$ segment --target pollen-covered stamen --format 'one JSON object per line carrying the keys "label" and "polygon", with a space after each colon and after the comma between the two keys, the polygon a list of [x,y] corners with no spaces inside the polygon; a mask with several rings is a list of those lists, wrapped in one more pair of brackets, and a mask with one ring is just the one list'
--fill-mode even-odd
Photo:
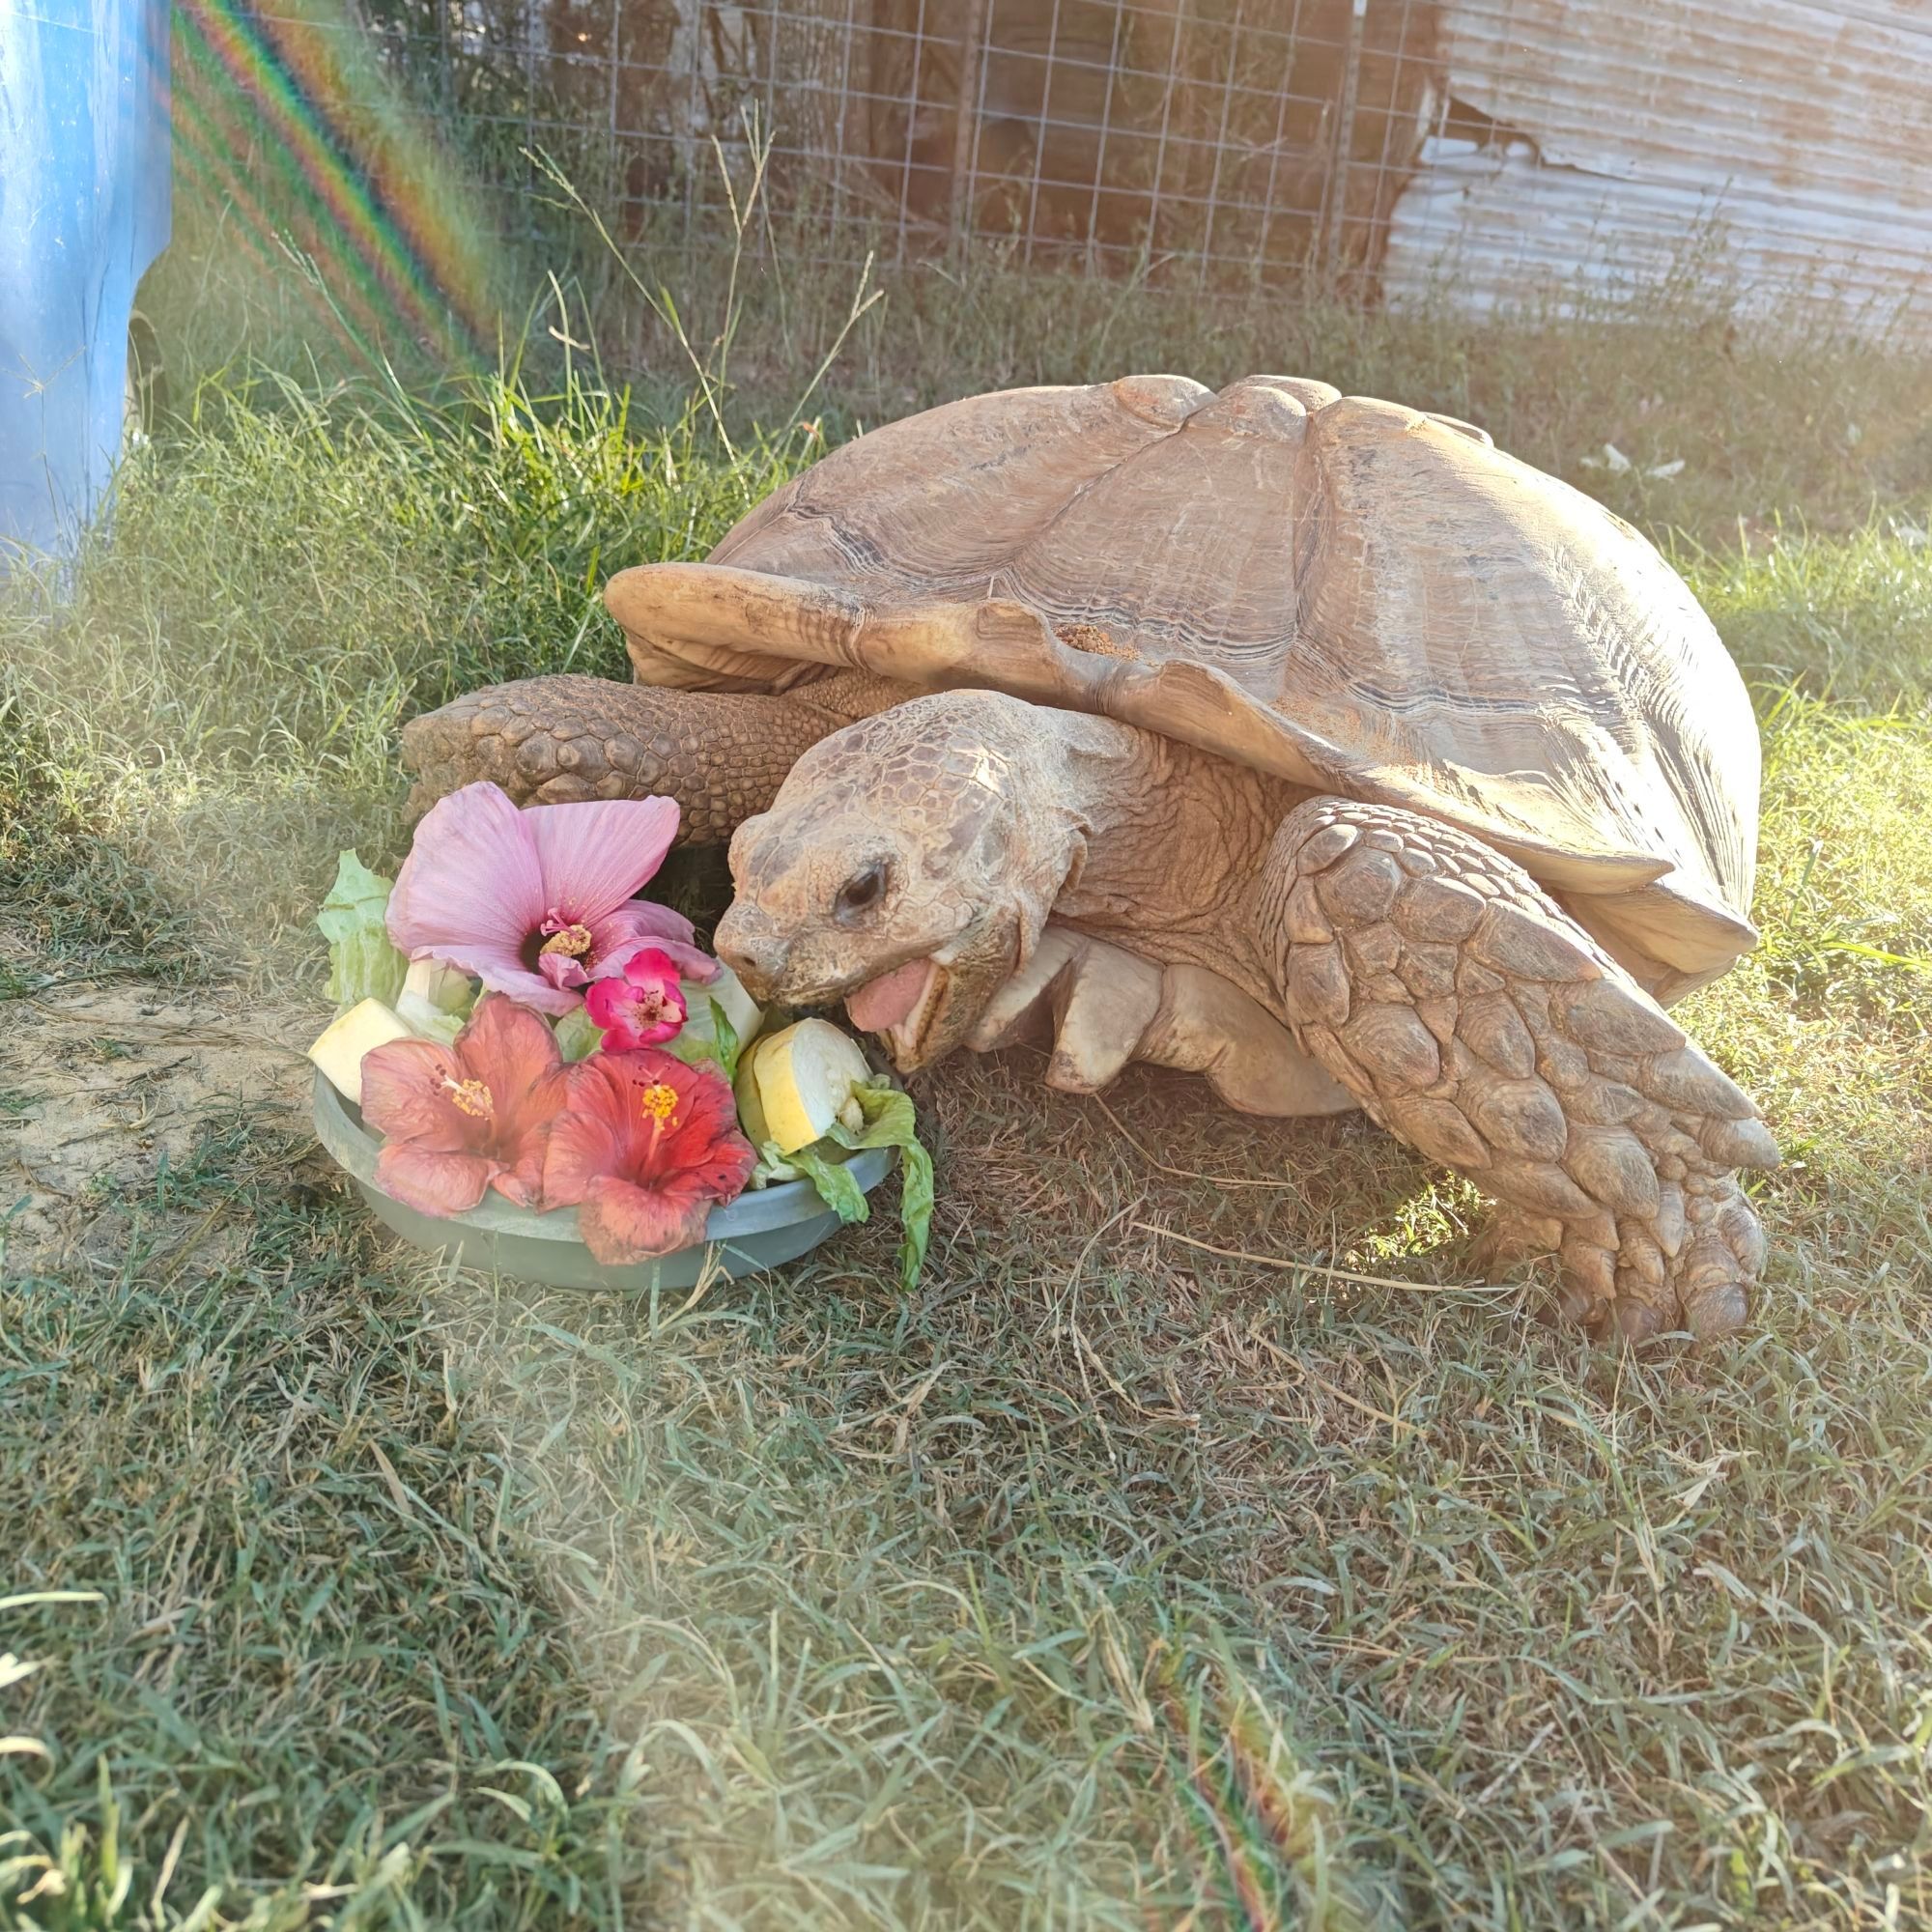
{"label": "pollen-covered stamen", "polygon": [[592,950],[592,936],[588,927],[580,923],[557,924],[546,920],[544,929],[552,934],[539,949],[539,956],[559,954],[580,959]]}
{"label": "pollen-covered stamen", "polygon": [[469,1079],[459,1082],[445,1077],[441,1085],[450,1093],[452,1104],[465,1114],[476,1119],[492,1119],[495,1112],[494,1097],[488,1086],[479,1079]]}
{"label": "pollen-covered stamen", "polygon": [[659,1081],[646,1088],[640,1095],[640,1107],[644,1116],[655,1119],[661,1126],[671,1124],[678,1098],[675,1088]]}

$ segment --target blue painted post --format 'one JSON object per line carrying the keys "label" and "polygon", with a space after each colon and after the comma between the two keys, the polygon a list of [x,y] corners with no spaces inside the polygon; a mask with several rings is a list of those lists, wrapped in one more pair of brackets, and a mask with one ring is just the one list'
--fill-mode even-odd
{"label": "blue painted post", "polygon": [[167,0],[0,0],[0,571],[19,549],[67,554],[103,504],[123,444],[129,320],[137,282],[168,238],[171,210]]}

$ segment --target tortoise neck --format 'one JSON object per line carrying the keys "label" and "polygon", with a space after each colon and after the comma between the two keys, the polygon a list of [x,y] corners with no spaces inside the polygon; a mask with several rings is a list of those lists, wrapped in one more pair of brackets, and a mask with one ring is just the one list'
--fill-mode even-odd
{"label": "tortoise neck", "polygon": [[1258,957],[1251,965],[1239,912],[1277,825],[1303,794],[1293,786],[1132,725],[1081,714],[1060,714],[1062,801],[1082,856],[1055,907],[1055,916],[1153,958],[1199,962],[1255,990],[1266,986],[1265,969]]}

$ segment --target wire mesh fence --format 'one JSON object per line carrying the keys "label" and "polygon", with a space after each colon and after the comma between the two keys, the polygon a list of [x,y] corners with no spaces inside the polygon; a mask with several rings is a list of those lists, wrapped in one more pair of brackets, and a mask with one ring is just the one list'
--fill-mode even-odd
{"label": "wire mesh fence", "polygon": [[537,229],[548,156],[602,215],[621,247],[704,246],[729,228],[748,166],[770,146],[759,220],[784,219],[789,255],[832,263],[961,259],[988,249],[1040,270],[1199,294],[1276,288],[1309,278],[1342,294],[1410,301],[1439,293],[1479,311],[1534,298],[1594,313],[1671,284],[1745,306],[1823,305],[1838,320],[1923,336],[1932,295],[1932,15],[1918,0],[1658,0],[1639,10],[1609,0],[361,0],[363,29],[493,185],[503,229]]}
{"label": "wire mesh fence", "polygon": [[1435,73],[1435,0],[777,0],[763,7],[701,0],[369,0],[368,16],[391,63],[452,123],[498,180],[526,183],[525,151],[551,153],[622,237],[709,234],[758,127],[771,141],[769,194],[840,260],[881,247],[895,260],[997,245],[1032,265],[1102,275],[1140,271],[1155,285],[1203,289],[1250,285],[1314,270],[1342,283],[1374,272],[1396,199],[1445,99]]}

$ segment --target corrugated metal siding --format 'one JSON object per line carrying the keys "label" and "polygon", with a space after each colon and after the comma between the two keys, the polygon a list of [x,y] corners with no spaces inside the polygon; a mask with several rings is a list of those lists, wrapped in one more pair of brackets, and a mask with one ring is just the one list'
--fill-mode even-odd
{"label": "corrugated metal siding", "polygon": [[1439,78],[1446,97],[1494,123],[1486,140],[1429,138],[1394,213],[1383,268],[1385,292],[1395,303],[1441,292],[1478,311],[1550,297],[1573,308],[1634,296],[1667,275],[1687,275],[1735,291],[1747,308],[1821,303],[1865,327],[1932,334],[1932,4],[1924,0],[1859,0],[1807,6],[1795,0],[1654,0],[1639,9],[1598,0],[1441,0]]}

